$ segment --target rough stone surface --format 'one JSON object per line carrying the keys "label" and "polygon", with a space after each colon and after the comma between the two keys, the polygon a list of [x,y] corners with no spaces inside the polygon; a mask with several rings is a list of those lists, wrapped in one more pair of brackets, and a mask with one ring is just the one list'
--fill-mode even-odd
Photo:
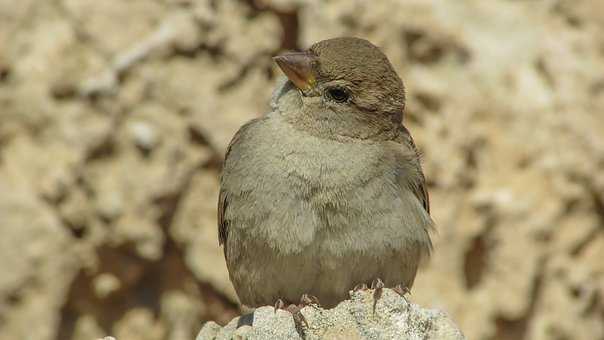
{"label": "rough stone surface", "polygon": [[469,339],[591,340],[604,338],[604,19],[604,1],[587,0],[508,1],[342,0],[129,0],[0,0],[0,271],[0,340],[91,340],[110,334],[119,339],[191,339],[207,319],[223,325],[240,313],[216,239],[215,205],[221,158],[232,135],[243,122],[266,111],[278,71],[269,58],[284,49],[302,48],[317,40],[342,35],[364,36],[382,47],[407,85],[407,123],[421,149],[438,230],[433,259],[419,272],[412,295],[417,304],[446,311]]}
{"label": "rough stone surface", "polygon": [[297,330],[291,314],[283,310],[276,311],[273,307],[262,307],[255,310],[253,324],[236,328],[240,318],[234,319],[222,328],[213,322],[208,322],[199,333],[196,340],[246,339],[252,340],[271,339],[302,339],[301,334],[307,339],[342,340],[382,339],[419,340],[461,340],[465,339],[461,332],[447,315],[441,311],[432,309],[424,309],[417,305],[409,302],[390,289],[384,289],[381,297],[376,304],[374,312],[374,292],[370,290],[356,292],[352,294],[350,299],[343,302],[334,308],[327,310],[313,305],[304,307],[301,312],[309,327],[303,325],[301,330]]}

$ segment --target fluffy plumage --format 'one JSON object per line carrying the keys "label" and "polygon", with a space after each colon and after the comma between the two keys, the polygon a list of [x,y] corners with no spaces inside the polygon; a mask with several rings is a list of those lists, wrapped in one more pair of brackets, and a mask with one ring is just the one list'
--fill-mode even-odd
{"label": "fluffy plumage", "polygon": [[[365,40],[353,38],[339,38],[316,43],[309,50],[316,79],[312,92],[302,93],[289,81],[282,83],[274,93],[269,114],[246,124],[236,133],[227,151],[221,182],[218,213],[220,243],[224,245],[225,256],[231,279],[242,303],[251,306],[272,304],[279,298],[295,304],[304,292],[316,296],[325,307],[333,306],[348,296],[348,291],[360,283],[368,283],[379,276],[389,287],[400,283],[411,288],[420,261],[431,249],[429,231],[432,226],[427,193],[417,151],[408,130],[401,125],[404,100],[403,84],[382,52]],[[349,96],[346,101],[334,101],[328,92],[335,87],[344,89]]]}

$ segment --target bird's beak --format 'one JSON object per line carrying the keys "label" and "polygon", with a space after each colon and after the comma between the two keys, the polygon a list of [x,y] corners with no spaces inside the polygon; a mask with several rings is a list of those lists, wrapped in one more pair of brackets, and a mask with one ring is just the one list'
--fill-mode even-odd
{"label": "bird's beak", "polygon": [[293,84],[299,89],[304,92],[313,89],[316,83],[316,80],[313,68],[316,58],[315,56],[307,52],[288,52],[278,56],[273,57],[273,59]]}

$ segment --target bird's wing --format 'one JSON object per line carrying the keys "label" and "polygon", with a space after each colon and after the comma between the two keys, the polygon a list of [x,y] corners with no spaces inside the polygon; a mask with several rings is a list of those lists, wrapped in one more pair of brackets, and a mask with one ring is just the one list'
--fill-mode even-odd
{"label": "bird's wing", "polygon": [[414,194],[421,203],[424,208],[429,215],[430,213],[430,207],[429,196],[428,192],[426,188],[426,182],[425,177],[421,168],[420,160],[421,156],[420,152],[416,146],[412,137],[409,131],[403,126],[401,128],[402,142],[410,149],[414,152],[417,160],[418,172],[418,179],[416,183],[412,183],[412,190]]}
{"label": "bird's wing", "polygon": [[228,227],[226,222],[224,219],[224,215],[226,207],[228,203],[228,196],[226,191],[221,189],[219,193],[218,206],[218,211],[217,209],[218,217],[218,235],[219,245],[225,244],[228,236]]}
{"label": "bird's wing", "polygon": [[[218,232],[218,236],[219,244],[224,246],[225,257],[227,252],[226,246],[226,242],[228,237],[228,221],[225,220],[225,213],[228,208],[229,199],[229,195],[222,185],[221,186],[219,193],[217,215]],[[254,119],[245,124],[236,132],[228,146],[225,155],[225,159],[224,163],[223,168],[227,166],[229,155],[233,146],[237,144],[240,140],[242,135],[246,129],[250,127],[250,126],[259,119]]]}
{"label": "bird's wing", "polygon": [[429,258],[433,248],[430,236],[430,233],[435,231],[435,227],[430,215],[430,208],[429,195],[426,186],[426,181],[421,166],[421,154],[416,146],[410,133],[404,126],[401,126],[401,133],[400,135],[402,144],[409,150],[413,152],[412,158],[415,164],[416,176],[412,177],[414,180],[407,184],[411,191],[421,204],[427,214],[427,223],[423,224],[425,235],[425,246],[421,250],[421,262],[425,261]]}

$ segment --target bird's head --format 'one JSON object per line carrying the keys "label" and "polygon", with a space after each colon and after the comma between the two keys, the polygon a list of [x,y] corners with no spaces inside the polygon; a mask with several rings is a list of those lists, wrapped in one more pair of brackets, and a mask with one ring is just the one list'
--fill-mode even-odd
{"label": "bird's head", "polygon": [[337,134],[348,137],[366,139],[385,139],[401,126],[405,101],[405,96],[403,83],[384,54],[375,46],[366,40],[357,38],[337,38],[317,42],[307,50],[300,52],[289,52],[273,58],[288,78],[293,91],[297,90],[299,94],[298,107],[290,108],[285,113],[296,124],[307,129],[315,129],[320,134]]}

